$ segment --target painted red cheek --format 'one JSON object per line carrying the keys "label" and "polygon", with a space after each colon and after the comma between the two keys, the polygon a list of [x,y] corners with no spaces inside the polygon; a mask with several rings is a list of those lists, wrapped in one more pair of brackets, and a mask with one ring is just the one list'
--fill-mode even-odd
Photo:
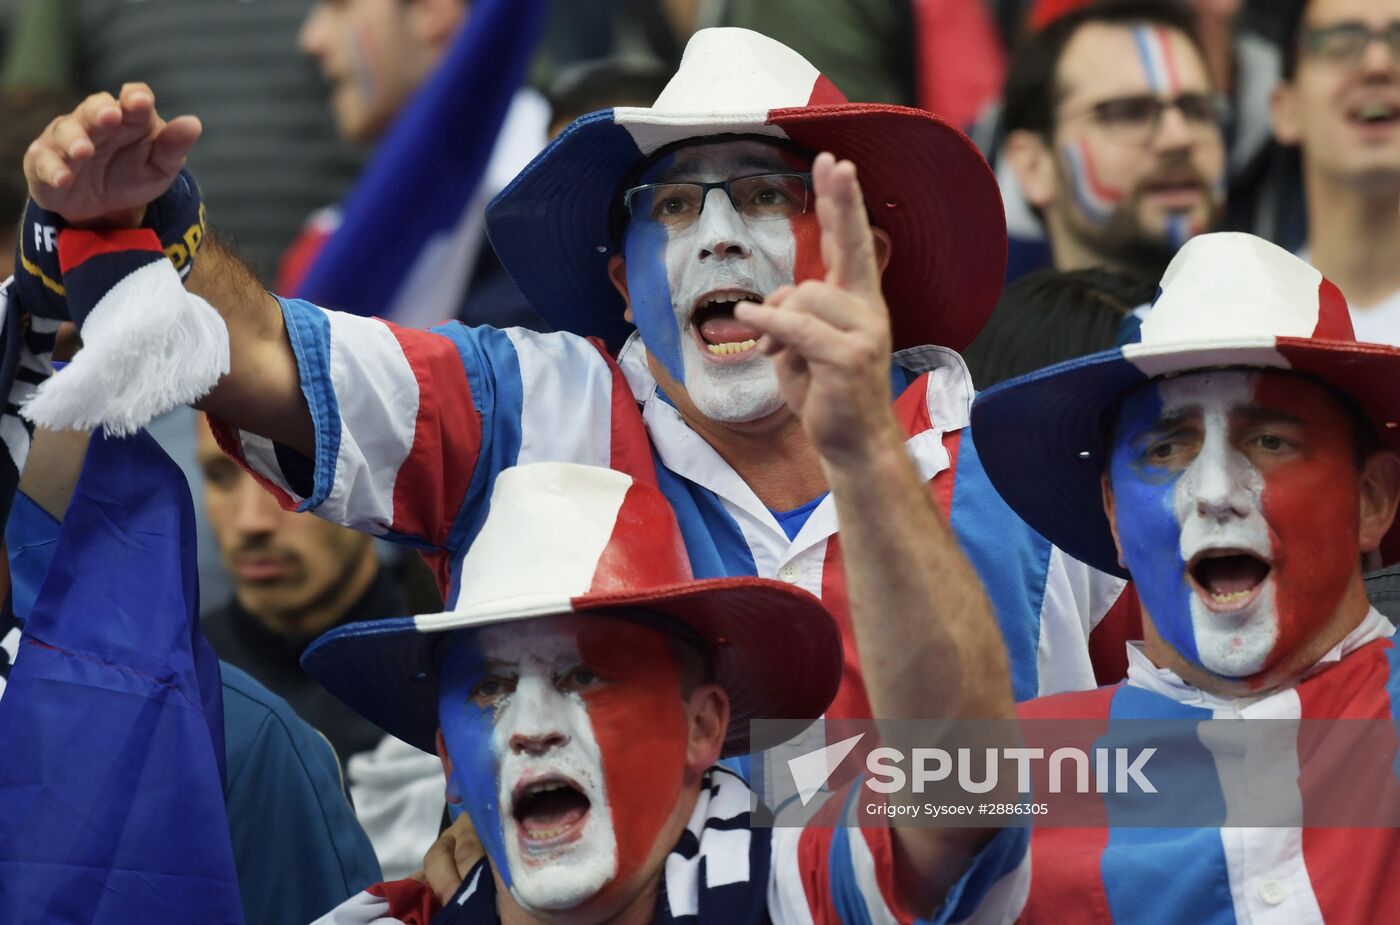
{"label": "painted red cheek", "polygon": [[799,283],[808,280],[825,278],[826,269],[822,260],[820,242],[821,234],[820,227],[814,208],[809,211],[789,219],[795,243],[794,282]]}
{"label": "painted red cheek", "polygon": [[584,661],[609,678],[609,683],[584,697],[602,757],[605,782],[618,847],[618,885],[626,884],[651,854],[658,835],[680,799],[686,755],[687,721],[680,697],[679,674],[666,637],[656,630],[604,621],[610,632],[580,634],[580,652]]}
{"label": "painted red cheek", "polygon": [[1266,470],[1262,502],[1263,512],[1273,534],[1279,634],[1275,652],[1280,656],[1302,644],[1334,615],[1359,560],[1358,485],[1351,438],[1344,418],[1319,395],[1313,395],[1285,379],[1266,377],[1257,386],[1258,399],[1266,407],[1285,407],[1302,417],[1308,427],[1306,457]]}

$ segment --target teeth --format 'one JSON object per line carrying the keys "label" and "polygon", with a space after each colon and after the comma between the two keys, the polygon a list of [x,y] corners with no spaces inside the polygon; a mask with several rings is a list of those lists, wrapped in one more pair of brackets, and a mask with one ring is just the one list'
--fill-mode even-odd
{"label": "teeth", "polygon": [[749,292],[740,291],[718,292],[708,296],[701,302],[699,307],[707,307],[711,305],[737,302],[746,300],[762,302],[762,297]]}
{"label": "teeth", "polygon": [[531,830],[526,833],[528,839],[534,841],[545,841],[557,837],[565,832],[567,828],[558,828],[547,830]]}
{"label": "teeth", "polygon": [[565,789],[566,785],[556,781],[547,781],[530,785],[526,788],[525,795],[532,795],[561,789]]}
{"label": "teeth", "polygon": [[1359,108],[1358,115],[1360,119],[1367,120],[1374,120],[1387,119],[1393,117],[1395,113],[1394,108],[1387,103],[1379,102],[1365,104]]}
{"label": "teeth", "polygon": [[715,344],[706,344],[710,353],[717,355],[727,355],[740,353],[755,347],[757,343],[757,339],[747,339],[742,341],[729,343]]}
{"label": "teeth", "polygon": [[1227,593],[1211,592],[1211,596],[1214,601],[1221,604],[1228,604],[1237,602],[1249,596],[1253,589]]}

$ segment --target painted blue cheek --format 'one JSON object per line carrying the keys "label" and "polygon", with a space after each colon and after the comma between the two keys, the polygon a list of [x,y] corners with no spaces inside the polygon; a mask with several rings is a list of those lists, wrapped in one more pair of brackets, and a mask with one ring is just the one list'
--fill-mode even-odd
{"label": "painted blue cheek", "polygon": [[439,718],[448,752],[453,764],[453,781],[462,798],[462,803],[493,866],[508,888],[511,878],[504,843],[504,831],[499,802],[499,771],[492,741],[495,726],[493,710],[481,708],[470,701],[469,694],[484,674],[481,654],[470,644],[458,644],[449,654],[443,665],[443,679],[439,696]]}
{"label": "painted blue cheek", "polygon": [[[1185,580],[1185,565],[1180,555],[1180,527],[1174,508],[1174,493],[1180,474],[1144,465],[1129,440],[1119,439],[1114,446],[1109,469],[1117,511],[1117,521],[1124,559],[1143,605],[1163,639],[1193,663],[1199,663],[1190,606],[1191,591]],[[1160,401],[1153,387],[1130,397],[1119,416],[1119,433],[1131,435],[1145,430],[1160,415]]]}
{"label": "painted blue cheek", "polygon": [[634,319],[649,354],[656,357],[671,376],[679,382],[684,382],[684,368],[681,353],[680,332],[673,306],[665,258],[669,237],[666,229],[656,223],[642,221],[629,224],[624,236],[624,255],[626,259],[628,284]]}

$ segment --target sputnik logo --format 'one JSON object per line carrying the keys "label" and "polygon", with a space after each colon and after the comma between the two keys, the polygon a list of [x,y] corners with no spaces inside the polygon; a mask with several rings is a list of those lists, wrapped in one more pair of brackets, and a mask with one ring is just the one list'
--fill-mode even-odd
{"label": "sputnik logo", "polygon": [[787,764],[803,806],[807,806],[816,795],[821,792],[832,775],[866,734],[862,733],[788,760]]}

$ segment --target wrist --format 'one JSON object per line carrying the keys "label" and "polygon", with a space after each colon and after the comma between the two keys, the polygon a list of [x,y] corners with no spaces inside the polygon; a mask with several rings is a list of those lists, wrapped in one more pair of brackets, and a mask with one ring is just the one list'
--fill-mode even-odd
{"label": "wrist", "polygon": [[892,415],[885,415],[861,435],[853,435],[835,445],[817,448],[830,480],[853,476],[863,479],[875,477],[885,478],[910,464],[905,444],[906,434]]}
{"label": "wrist", "polygon": [[71,227],[90,230],[131,229],[140,227],[146,216],[148,206],[143,205],[121,210],[86,220],[69,223]]}

